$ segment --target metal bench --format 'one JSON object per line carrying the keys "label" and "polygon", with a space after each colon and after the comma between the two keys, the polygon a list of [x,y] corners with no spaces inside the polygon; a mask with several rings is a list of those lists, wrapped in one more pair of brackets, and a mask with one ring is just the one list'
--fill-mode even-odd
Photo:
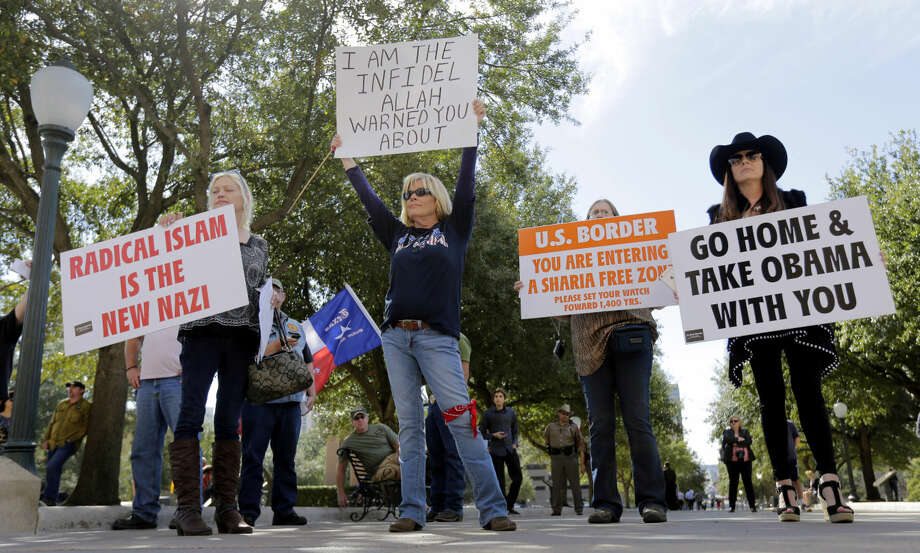
{"label": "metal bench", "polygon": [[357,522],[363,520],[371,510],[385,511],[383,515],[377,519],[382,521],[387,519],[390,515],[397,519],[397,508],[401,500],[401,483],[397,480],[389,480],[377,482],[370,481],[373,475],[369,473],[355,451],[347,448],[340,448],[337,452],[340,457],[344,456],[348,458],[358,482],[356,487],[348,497],[348,504],[361,509],[360,512],[352,512],[348,517],[353,521]]}

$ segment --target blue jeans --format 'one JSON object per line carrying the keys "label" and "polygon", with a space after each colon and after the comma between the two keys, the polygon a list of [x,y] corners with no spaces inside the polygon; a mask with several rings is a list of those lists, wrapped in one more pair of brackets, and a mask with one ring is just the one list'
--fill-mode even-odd
{"label": "blue jeans", "polygon": [[41,499],[48,499],[56,502],[58,497],[62,469],[65,462],[76,453],[76,446],[72,443],[68,442],[48,452],[46,470],[46,487]]}
{"label": "blue jeans", "polygon": [[436,401],[430,406],[425,422],[426,439],[430,461],[431,475],[431,509],[435,514],[447,510],[462,514],[462,503],[465,484],[461,459],[454,440],[441,413],[441,409]]}
{"label": "blue jeans", "polygon": [[253,362],[258,346],[258,336],[255,332],[237,333],[232,335],[199,335],[180,337],[182,344],[180,359],[182,367],[182,395],[178,424],[173,436],[177,440],[193,438],[198,440],[205,414],[205,403],[215,372],[218,376],[218,387],[214,421],[215,440],[238,440],[238,426],[248,380],[248,366]]}
{"label": "blue jeans", "polygon": [[292,512],[297,499],[297,477],[295,469],[295,456],[301,428],[300,404],[295,402],[255,405],[245,402],[242,411],[242,465],[238,500],[240,513],[257,519],[261,513],[260,502],[262,493],[264,457],[270,442],[273,454],[272,509],[276,515],[285,515]]}
{"label": "blue jeans", "polygon": [[614,511],[619,516],[623,510],[623,503],[617,487],[615,438],[616,426],[616,413],[615,396],[618,396],[630,447],[637,505],[641,513],[648,504],[665,506],[665,485],[656,440],[651,426],[649,401],[652,354],[651,330],[645,325],[630,325],[617,330],[628,333],[633,338],[643,337],[642,345],[634,347],[622,345],[612,333],[607,343],[605,360],[597,371],[590,375],[580,377],[590,420],[590,446],[594,487],[592,507]]}
{"label": "blue jeans", "polygon": [[[468,404],[469,398],[462,370],[457,339],[431,329],[410,331],[400,328],[389,328],[382,333],[382,345],[390,384],[400,425],[399,433],[402,501],[400,508],[400,517],[412,519],[420,525],[425,526],[425,446],[423,405],[420,390],[423,376],[443,409]],[[485,525],[493,518],[507,515],[507,509],[484,440],[478,436],[474,437],[470,414],[466,413],[447,423],[473,488],[480,525]]]}
{"label": "blue jeans", "polygon": [[144,520],[155,521],[160,510],[159,498],[161,486],[162,460],[162,453],[167,427],[175,434],[181,399],[181,379],[177,376],[173,377],[140,380],[140,386],[136,393],[136,426],[132,444],[131,461],[135,490],[133,501],[133,513]]}

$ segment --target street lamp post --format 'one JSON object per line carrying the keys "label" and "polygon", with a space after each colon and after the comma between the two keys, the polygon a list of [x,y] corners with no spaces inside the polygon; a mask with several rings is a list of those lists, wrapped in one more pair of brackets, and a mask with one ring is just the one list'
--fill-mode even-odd
{"label": "street lamp post", "polygon": [[835,416],[841,420],[841,423],[844,430],[843,435],[843,440],[844,446],[850,491],[849,498],[852,502],[858,500],[858,496],[856,494],[856,489],[854,485],[854,480],[850,456],[848,448],[848,440],[846,434],[847,424],[846,426],[845,418],[848,411],[848,408],[846,404],[842,402],[838,402],[834,404],[833,409]]}
{"label": "street lamp post", "polygon": [[19,365],[16,384],[16,399],[13,409],[9,440],[6,445],[6,454],[21,466],[34,474],[35,431],[45,331],[47,305],[62,158],[87,114],[92,101],[92,86],[66,58],[34,73],[31,83],[31,100],[45,154],[27,303],[24,320]]}

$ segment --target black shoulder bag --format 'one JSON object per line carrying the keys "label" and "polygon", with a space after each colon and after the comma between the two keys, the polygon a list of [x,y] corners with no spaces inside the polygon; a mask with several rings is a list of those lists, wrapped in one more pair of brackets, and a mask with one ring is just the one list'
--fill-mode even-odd
{"label": "black shoulder bag", "polygon": [[285,327],[282,323],[279,312],[275,310],[274,314],[275,324],[278,328],[282,345],[282,349],[278,353],[263,357],[261,361],[252,363],[248,369],[248,387],[246,396],[248,401],[253,404],[260,404],[287,396],[309,388],[313,382],[313,376],[307,365],[288,343]]}

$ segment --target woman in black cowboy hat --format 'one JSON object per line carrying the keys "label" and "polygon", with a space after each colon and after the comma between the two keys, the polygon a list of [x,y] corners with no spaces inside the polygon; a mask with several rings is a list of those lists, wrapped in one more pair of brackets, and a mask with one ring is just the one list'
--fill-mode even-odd
{"label": "woman in black cowboy hat", "polygon": [[[785,402],[785,385],[780,356],[785,350],[790,376],[790,383],[798,406],[801,423],[821,473],[820,494],[826,518],[832,522],[853,522],[853,510],[844,504],[837,475],[829,419],[821,388],[821,378],[837,367],[838,359],[834,344],[834,330],[832,325],[820,325],[731,338],[728,342],[730,379],[736,387],[741,385],[741,368],[749,360],[761,403],[761,419],[765,441],[774,471],[780,502],[778,513],[780,521],[798,521],[800,513],[793,481],[794,469],[788,447]],[[798,190],[780,190],[775,183],[785,171],[787,163],[786,150],[779,140],[769,134],[757,137],[747,131],[736,135],[730,144],[716,146],[710,154],[710,165],[713,176],[724,188],[722,202],[709,208],[711,223],[717,223],[806,205],[805,193]]]}

